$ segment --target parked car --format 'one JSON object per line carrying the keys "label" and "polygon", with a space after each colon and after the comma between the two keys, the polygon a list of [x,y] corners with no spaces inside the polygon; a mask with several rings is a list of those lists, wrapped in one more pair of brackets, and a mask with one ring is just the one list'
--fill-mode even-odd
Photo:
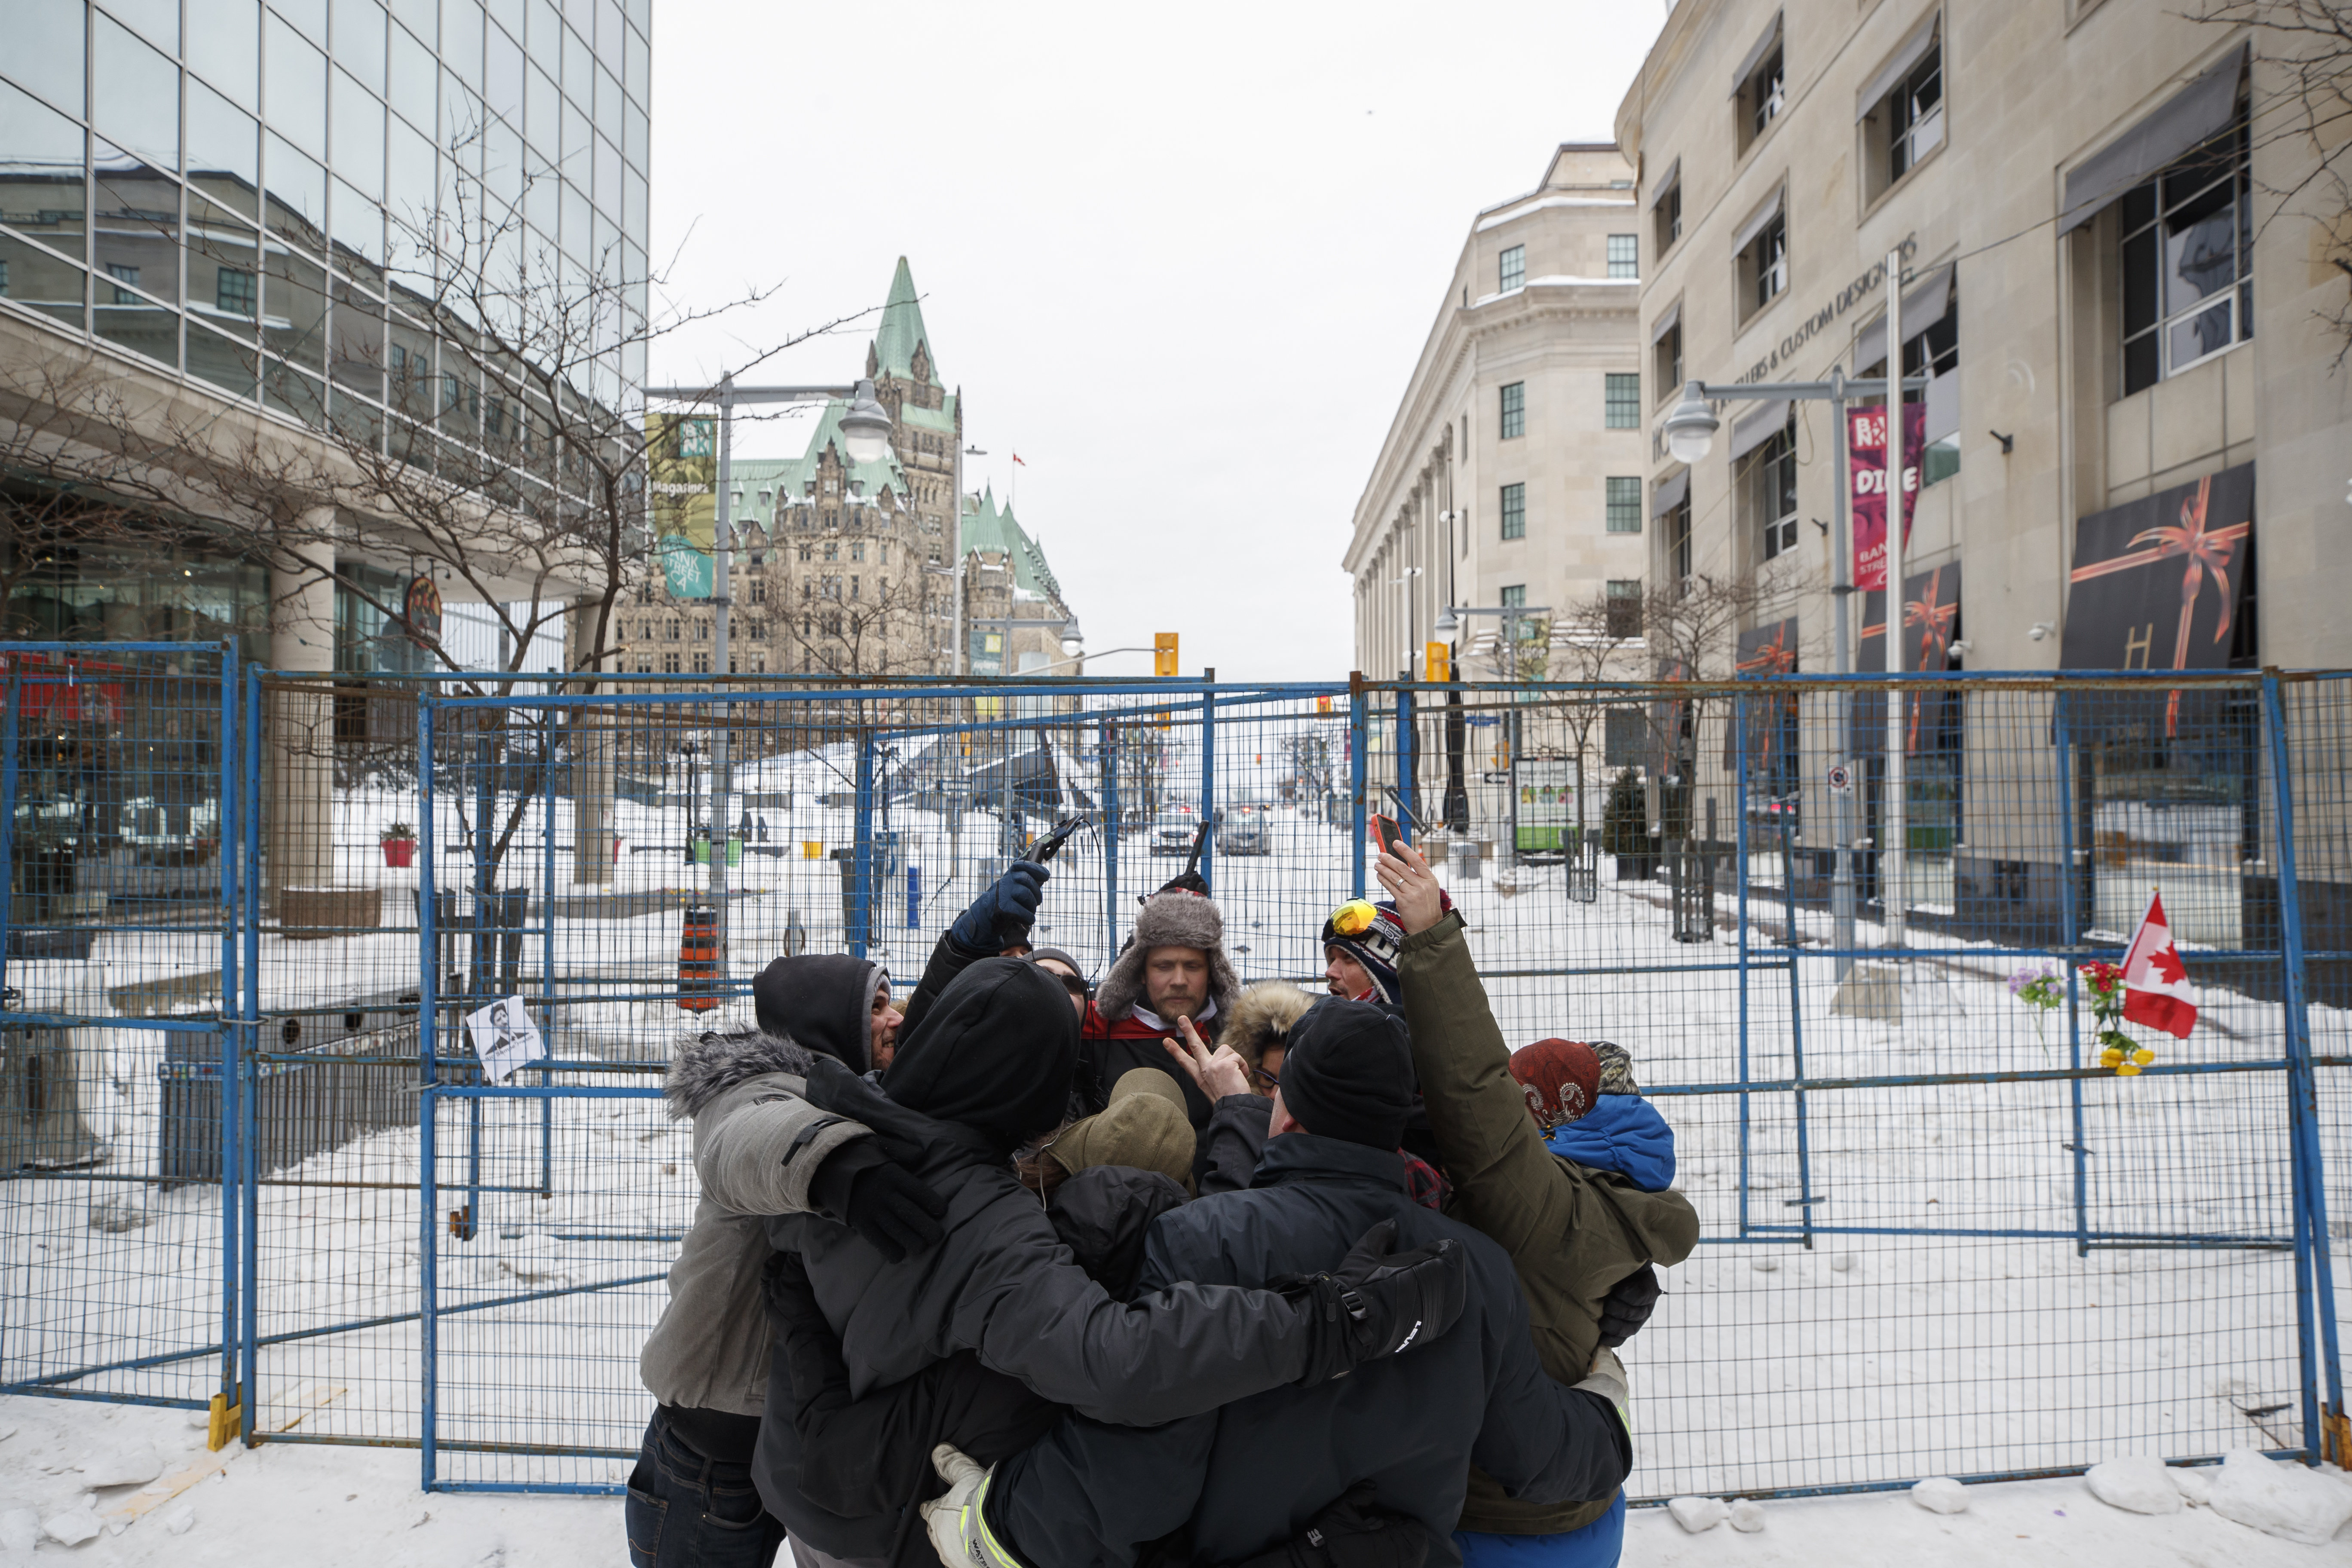
{"label": "parked car", "polygon": [[1198,808],[1190,805],[1176,805],[1162,807],[1152,826],[1150,850],[1153,854],[1190,855],[1200,828]]}
{"label": "parked car", "polygon": [[1267,855],[1271,854],[1270,805],[1261,801],[1235,802],[1219,809],[1216,837],[1217,852],[1221,855]]}

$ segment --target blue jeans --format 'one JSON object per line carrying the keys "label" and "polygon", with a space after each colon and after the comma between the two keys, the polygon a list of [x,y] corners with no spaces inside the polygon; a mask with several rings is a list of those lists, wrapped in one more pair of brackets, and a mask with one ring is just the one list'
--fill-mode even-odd
{"label": "blue jeans", "polygon": [[639,1459],[628,1481],[625,1517],[631,1568],[770,1568],[784,1538],[783,1524],[766,1513],[753,1484],[748,1464],[709,1459],[687,1444],[658,1408],[646,1428]]}
{"label": "blue jeans", "polygon": [[1540,1535],[1507,1535],[1458,1531],[1454,1538],[1463,1555],[1465,1568],[1614,1568],[1622,1555],[1627,1503],[1622,1489],[1607,1512],[1579,1531]]}

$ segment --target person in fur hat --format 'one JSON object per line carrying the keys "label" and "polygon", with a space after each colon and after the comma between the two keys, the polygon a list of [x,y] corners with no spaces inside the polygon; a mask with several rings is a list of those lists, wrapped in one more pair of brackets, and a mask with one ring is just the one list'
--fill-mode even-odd
{"label": "person in fur hat", "polygon": [[1249,1075],[1251,1088],[1258,1096],[1270,1098],[1276,1090],[1291,1028],[1313,1005],[1314,997],[1297,986],[1283,981],[1266,981],[1251,985],[1235,1003],[1216,1037],[1219,1047],[1231,1048],[1243,1061]]}
{"label": "person in fur hat", "polygon": [[1189,1117],[1196,1130],[1205,1125],[1213,1110],[1207,1096],[1173,1064],[1161,1042],[1172,1037],[1181,1018],[1203,1029],[1235,1005],[1242,988],[1224,951],[1223,914],[1213,900],[1180,890],[1161,892],[1142,903],[1131,942],[1106,973],[1083,1019],[1080,1068],[1075,1090],[1084,1115],[1106,1109],[1111,1089],[1127,1071],[1145,1067],[1169,1074],[1185,1096]]}

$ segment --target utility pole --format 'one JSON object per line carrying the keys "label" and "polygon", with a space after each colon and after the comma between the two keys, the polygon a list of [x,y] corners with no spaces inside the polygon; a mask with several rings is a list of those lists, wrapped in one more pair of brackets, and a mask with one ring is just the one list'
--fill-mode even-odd
{"label": "utility pole", "polygon": [[[1904,340],[1901,330],[1901,251],[1889,251],[1885,267],[1886,285],[1887,427],[1885,448],[1886,527],[1884,638],[1888,676],[1898,679],[1904,668],[1903,647],[1905,404],[1901,364]],[[1881,889],[1888,947],[1903,946],[1907,911],[1906,863],[1907,834],[1906,697],[1899,684],[1890,683],[1886,705],[1885,795],[1882,815],[1885,842],[1880,846]]]}

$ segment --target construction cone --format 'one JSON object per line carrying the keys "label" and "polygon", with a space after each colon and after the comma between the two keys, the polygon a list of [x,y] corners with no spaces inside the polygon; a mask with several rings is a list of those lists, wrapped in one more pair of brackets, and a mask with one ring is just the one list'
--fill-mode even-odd
{"label": "construction cone", "polygon": [[715,1008],[718,1004],[715,984],[718,972],[717,911],[712,908],[692,907],[684,910],[678,960],[679,994],[677,1005],[681,1010],[700,1011]]}

